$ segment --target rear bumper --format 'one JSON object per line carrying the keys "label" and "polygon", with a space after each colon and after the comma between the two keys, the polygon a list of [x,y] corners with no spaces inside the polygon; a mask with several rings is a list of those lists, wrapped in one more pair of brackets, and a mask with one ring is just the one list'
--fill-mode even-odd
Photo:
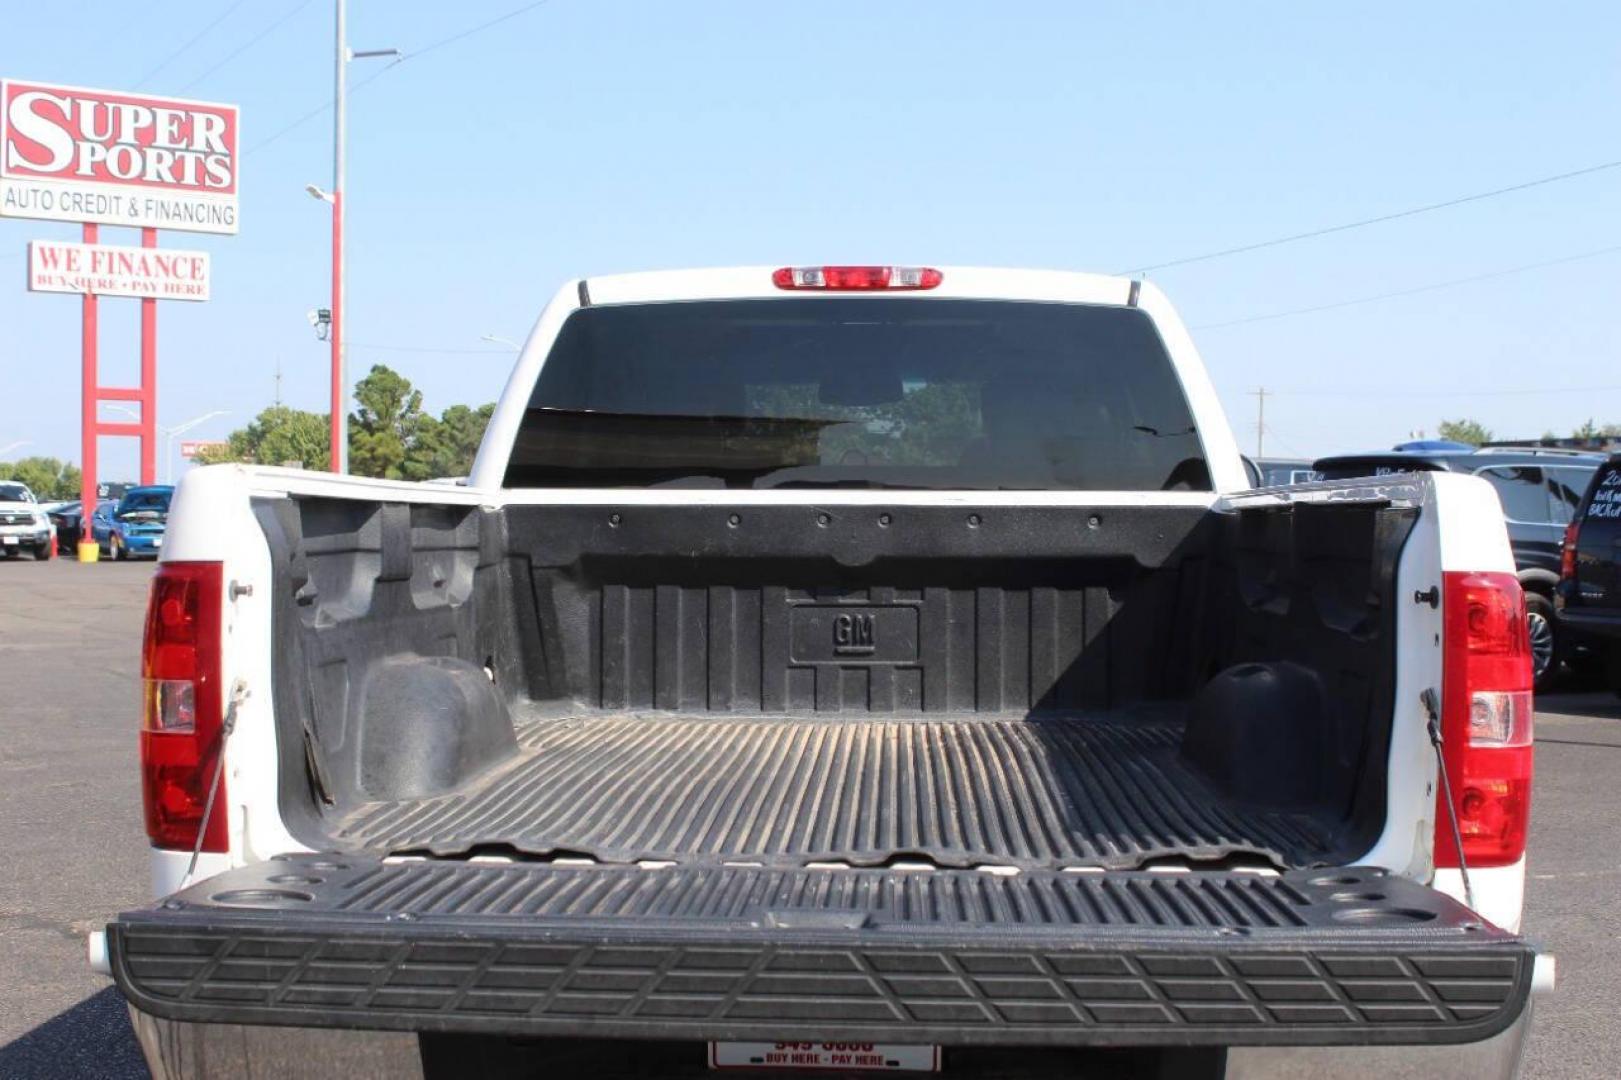
{"label": "rear bumper", "polygon": [[108,929],[109,960],[120,988],[137,1011],[166,1020],[372,1030],[645,1039],[836,1039],[1002,1046],[1350,1046],[1478,1043],[1511,1030],[1525,1013],[1535,954],[1523,940],[1480,922],[1454,900],[1375,870],[1294,873],[1275,878],[1228,874],[1029,874],[1001,877],[970,871],[772,871],[742,868],[559,867],[545,864],[402,863],[300,856],[227,872],[149,909],[122,914]]}
{"label": "rear bumper", "polygon": [[[135,1033],[154,1075],[169,1080],[211,1080],[221,1075],[308,1080],[348,1080],[362,1076],[385,1076],[401,1080],[424,1076],[423,1054],[415,1034],[191,1023],[164,1020],[130,1009]],[[1508,1080],[1517,1075],[1529,1031],[1531,1010],[1527,1008],[1509,1029],[1489,1039],[1461,1046],[1234,1048],[1226,1051],[1224,1080],[1363,1080],[1375,1076],[1385,1080]],[[657,1075],[714,1076],[698,1066],[677,1073],[671,1054]],[[480,1070],[464,1058],[454,1075],[468,1075]],[[630,1073],[595,1071],[603,1080],[622,1075],[649,1076],[646,1071]],[[1042,1075],[1076,1075],[1070,1068]],[[702,1060],[700,1051],[685,1056]]]}

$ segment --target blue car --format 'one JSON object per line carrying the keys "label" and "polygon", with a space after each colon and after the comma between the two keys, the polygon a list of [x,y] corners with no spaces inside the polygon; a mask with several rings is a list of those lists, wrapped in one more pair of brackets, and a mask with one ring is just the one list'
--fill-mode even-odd
{"label": "blue car", "polygon": [[100,502],[92,519],[92,537],[98,544],[104,556],[116,560],[140,556],[156,557],[161,550],[168,512],[174,489],[170,485],[132,487],[119,500]]}

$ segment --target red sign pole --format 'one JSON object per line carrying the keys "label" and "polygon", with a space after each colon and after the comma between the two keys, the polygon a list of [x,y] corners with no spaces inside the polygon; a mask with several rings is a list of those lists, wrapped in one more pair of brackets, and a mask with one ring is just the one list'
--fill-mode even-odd
{"label": "red sign pole", "polygon": [[[86,291],[82,299],[82,388],[81,497],[79,550],[84,553],[87,540],[93,547],[95,542],[90,535],[92,518],[96,505],[98,392],[97,355],[97,295]],[[83,242],[91,246],[97,242],[99,230],[97,224],[85,223],[83,227]]]}
{"label": "red sign pole", "polygon": [[[156,298],[141,299],[141,328],[140,397],[139,402],[141,418],[140,453],[140,476],[142,485],[156,484]],[[141,231],[142,248],[157,248],[157,229],[144,227]]]}

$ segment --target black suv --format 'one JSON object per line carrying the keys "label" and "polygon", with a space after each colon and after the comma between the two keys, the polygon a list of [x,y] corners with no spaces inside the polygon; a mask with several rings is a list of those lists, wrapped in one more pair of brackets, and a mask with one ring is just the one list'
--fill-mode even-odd
{"label": "black suv", "polygon": [[1603,454],[1552,448],[1512,446],[1471,447],[1459,444],[1432,444],[1426,447],[1321,458],[1312,465],[1327,481],[1414,471],[1449,471],[1477,475],[1494,485],[1502,504],[1519,579],[1526,592],[1535,681],[1539,690],[1557,673],[1562,663],[1590,650],[1590,638],[1584,631],[1564,625],[1556,616],[1555,597],[1560,578],[1561,553],[1567,525],[1575,520],[1577,508],[1595,473],[1606,460]]}
{"label": "black suv", "polygon": [[1621,461],[1621,453],[1609,457],[1596,471],[1566,532],[1558,596],[1558,605],[1562,624],[1589,636],[1608,663],[1611,685],[1621,691],[1621,565]]}

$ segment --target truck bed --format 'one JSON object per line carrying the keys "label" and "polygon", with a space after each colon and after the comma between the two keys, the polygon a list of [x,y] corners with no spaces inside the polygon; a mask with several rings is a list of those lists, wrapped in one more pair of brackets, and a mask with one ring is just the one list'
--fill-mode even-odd
{"label": "truck bed", "polygon": [[278,569],[276,710],[282,754],[282,818],[311,850],[700,863],[998,866],[1053,870],[1251,862],[1286,869],[1348,863],[1368,850],[1384,824],[1384,761],[1391,713],[1395,559],[1415,512],[1382,496],[1225,514],[1197,505],[1086,508],[916,506],[841,515],[814,506],[532,505],[487,509],[304,499],[263,501],[258,510]]}
{"label": "truck bed", "polygon": [[1248,855],[1282,866],[1321,866],[1355,856],[1336,845],[1334,819],[1319,808],[1283,812],[1221,795],[1177,754],[1184,734],[1174,705],[1123,716],[1080,712],[959,719],[832,718],[809,715],[704,716],[650,713],[524,720],[517,727],[518,753],[454,791],[437,797],[366,802],[345,815],[332,834],[339,849],[458,854],[482,850],[580,854],[601,860],[749,861],[776,867],[831,860],[867,867],[905,858],[956,867],[980,865],[1131,868],[1169,856],[1194,861]]}

